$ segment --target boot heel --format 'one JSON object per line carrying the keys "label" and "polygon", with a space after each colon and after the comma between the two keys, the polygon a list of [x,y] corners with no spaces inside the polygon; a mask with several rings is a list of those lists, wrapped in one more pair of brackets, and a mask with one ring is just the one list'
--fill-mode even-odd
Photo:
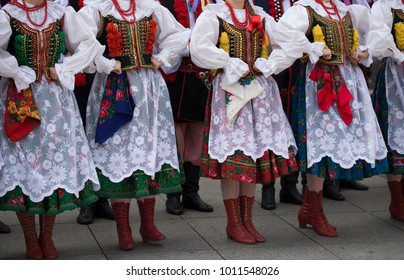
{"label": "boot heel", "polygon": [[149,243],[150,241],[150,239],[146,237],[142,236],[142,239],[143,243]]}
{"label": "boot heel", "polygon": [[307,228],[307,223],[305,222],[299,221],[299,228]]}

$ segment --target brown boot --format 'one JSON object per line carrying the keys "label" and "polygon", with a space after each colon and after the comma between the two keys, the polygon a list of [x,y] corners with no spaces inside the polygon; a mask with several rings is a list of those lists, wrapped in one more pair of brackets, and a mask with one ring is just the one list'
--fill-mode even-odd
{"label": "brown boot", "polygon": [[44,256],[47,259],[54,259],[58,258],[59,255],[54,245],[52,237],[54,224],[56,216],[57,215],[39,215],[40,227],[39,243],[40,243]]}
{"label": "brown boot", "polygon": [[[304,199],[303,203],[298,213],[298,217],[299,225],[300,228],[306,228],[308,223],[310,226],[311,224],[311,219],[310,202],[308,194],[307,195],[308,191],[307,185],[304,185],[304,191],[303,195]],[[336,227],[328,223],[330,227],[332,227],[335,231],[336,229]]]}
{"label": "brown boot", "polygon": [[155,198],[148,198],[143,201],[137,201],[141,220],[140,233],[142,237],[143,242],[147,243],[151,241],[161,241],[166,239],[165,235],[158,230],[154,223]]}
{"label": "brown boot", "polygon": [[265,238],[258,232],[253,224],[252,219],[253,208],[254,202],[254,197],[240,196],[240,211],[242,223],[246,229],[254,238],[257,243],[261,243],[265,242]]}
{"label": "brown boot", "polygon": [[390,215],[391,213],[391,218],[394,218],[400,221],[404,221],[404,191],[402,187],[402,181],[400,182],[393,181],[389,181],[388,184],[390,191],[391,198],[391,202],[389,207]]}
{"label": "brown boot", "polygon": [[324,213],[322,203],[323,195],[322,191],[318,192],[312,191],[307,191],[307,195],[309,198],[310,208],[310,212],[311,216],[310,219],[310,223],[315,231],[319,234],[325,236],[332,237],[336,237],[337,235],[336,229],[331,226],[330,225]]}
{"label": "brown boot", "polygon": [[223,200],[225,207],[227,215],[227,224],[226,231],[228,238],[240,243],[251,244],[256,243],[255,239],[247,230],[241,221],[240,208],[239,209],[240,199],[238,198],[234,199],[229,199]]}
{"label": "brown boot", "polygon": [[135,247],[135,243],[133,239],[131,229],[129,223],[129,211],[130,203],[119,202],[117,203],[112,203],[112,208],[114,213],[119,242],[119,249],[125,251],[129,250]]}
{"label": "brown boot", "polygon": [[36,232],[35,223],[35,216],[33,215],[27,214],[23,212],[16,212],[18,218],[22,227],[24,235],[26,246],[26,257],[29,259],[42,259],[43,257],[43,253],[39,244]]}

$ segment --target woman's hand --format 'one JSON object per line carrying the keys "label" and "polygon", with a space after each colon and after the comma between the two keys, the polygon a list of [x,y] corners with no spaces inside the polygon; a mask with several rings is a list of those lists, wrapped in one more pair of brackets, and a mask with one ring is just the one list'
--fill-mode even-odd
{"label": "woman's hand", "polygon": [[354,52],[352,55],[354,59],[358,62],[363,59],[367,58],[369,55],[368,51],[366,49],[365,51],[359,52]]}
{"label": "woman's hand", "polygon": [[163,62],[153,57],[151,59],[152,65],[153,70],[158,70],[163,64]]}
{"label": "woman's hand", "polygon": [[58,80],[58,76],[56,71],[54,67],[50,67],[49,70],[50,74],[50,78],[54,81],[57,81]]}
{"label": "woman's hand", "polygon": [[121,62],[118,60],[116,60],[113,71],[111,72],[114,72],[118,74],[121,74],[122,72],[121,66]]}
{"label": "woman's hand", "polygon": [[327,48],[328,49],[324,49],[323,52],[323,58],[327,60],[330,60],[332,56],[332,54],[331,50]]}

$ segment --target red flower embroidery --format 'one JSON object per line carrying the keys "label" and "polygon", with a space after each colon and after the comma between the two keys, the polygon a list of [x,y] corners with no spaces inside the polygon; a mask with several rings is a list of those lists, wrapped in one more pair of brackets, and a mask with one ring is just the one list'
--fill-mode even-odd
{"label": "red flower embroidery", "polygon": [[329,176],[331,179],[335,177],[336,174],[335,173],[333,170],[329,170]]}
{"label": "red flower embroidery", "polygon": [[63,196],[65,192],[63,189],[58,189],[58,196],[60,200]]}
{"label": "red flower embroidery", "polygon": [[116,100],[122,100],[124,97],[124,91],[120,89],[117,89],[116,94]]}
{"label": "red flower embroidery", "polygon": [[15,198],[13,198],[9,200],[9,204],[12,205],[18,205],[19,204],[17,199]]}

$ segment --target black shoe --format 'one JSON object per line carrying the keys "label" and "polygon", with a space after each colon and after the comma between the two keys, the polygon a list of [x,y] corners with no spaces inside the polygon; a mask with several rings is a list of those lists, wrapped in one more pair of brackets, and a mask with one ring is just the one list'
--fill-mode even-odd
{"label": "black shoe", "polygon": [[80,212],[77,218],[77,223],[84,225],[87,225],[93,223],[95,203],[92,204],[87,206],[82,207],[80,210]]}
{"label": "black shoe", "polygon": [[350,180],[340,180],[340,187],[342,187],[357,190],[363,191],[367,191],[369,188],[369,187],[363,184],[356,181]]}
{"label": "black shoe", "polygon": [[105,198],[101,198],[96,202],[94,211],[93,213],[95,217],[108,219],[111,220],[115,220],[114,214],[112,209],[108,201],[109,200]]}
{"label": "black shoe", "polygon": [[338,183],[333,180],[326,179],[324,182],[323,187],[323,197],[328,198],[332,200],[340,201],[344,201],[345,199],[344,195],[342,195],[339,191]]}
{"label": "black shoe", "polygon": [[182,204],[185,209],[193,209],[197,211],[204,212],[213,212],[213,207],[208,204],[202,200],[197,192],[191,192],[189,193],[183,193],[182,198]]}
{"label": "black shoe", "polygon": [[280,201],[284,203],[291,203],[299,205],[302,205],[303,203],[303,197],[298,191],[296,187],[296,185],[290,185],[288,186],[282,186],[281,189],[279,196],[280,196]]}
{"label": "black shoe", "polygon": [[10,227],[2,222],[0,220],[0,233],[10,233],[11,231]]}
{"label": "black shoe", "polygon": [[183,206],[180,200],[181,193],[179,192],[175,192],[177,193],[173,193],[167,194],[166,207],[166,212],[170,214],[177,215],[182,215],[184,210]]}
{"label": "black shoe", "polygon": [[263,185],[262,190],[261,208],[268,210],[272,210],[276,209],[275,194],[275,192],[274,183],[271,183],[267,185]]}

